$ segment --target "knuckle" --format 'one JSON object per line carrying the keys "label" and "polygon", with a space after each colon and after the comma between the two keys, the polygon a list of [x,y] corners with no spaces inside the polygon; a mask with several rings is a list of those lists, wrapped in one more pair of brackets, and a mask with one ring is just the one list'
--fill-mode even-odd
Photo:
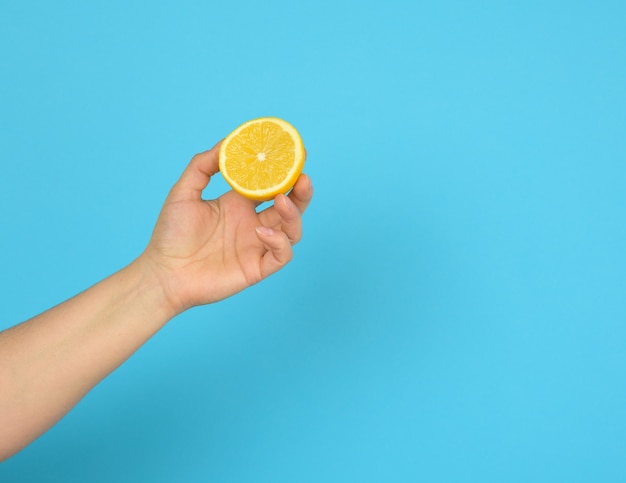
{"label": "knuckle", "polygon": [[290,237],[291,243],[294,245],[301,241],[302,237],[302,236],[301,232],[297,232]]}

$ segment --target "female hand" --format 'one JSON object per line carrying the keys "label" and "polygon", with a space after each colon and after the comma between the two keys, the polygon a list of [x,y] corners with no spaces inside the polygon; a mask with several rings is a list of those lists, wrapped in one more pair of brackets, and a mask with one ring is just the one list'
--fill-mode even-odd
{"label": "female hand", "polygon": [[214,200],[202,200],[202,192],[208,185],[212,176],[218,172],[219,143],[210,150],[194,156],[166,199],[149,244],[140,259],[157,277],[174,312],[179,313],[190,307],[217,301],[239,292],[276,272],[292,259],[292,247],[302,236],[302,215],[314,194],[309,176],[301,175],[290,194],[276,196],[273,205],[258,213],[256,209],[259,203],[245,198],[232,190]]}

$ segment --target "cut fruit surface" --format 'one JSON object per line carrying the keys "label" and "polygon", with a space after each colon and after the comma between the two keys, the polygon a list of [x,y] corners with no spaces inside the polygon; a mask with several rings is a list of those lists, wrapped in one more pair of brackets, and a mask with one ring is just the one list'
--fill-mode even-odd
{"label": "cut fruit surface", "polygon": [[294,185],[303,169],[305,158],[305,150],[299,133],[291,124],[279,118],[265,117],[246,122],[229,134],[222,142],[219,153],[219,168],[223,176],[235,191],[251,199],[262,201],[273,199],[278,193],[287,193]]}

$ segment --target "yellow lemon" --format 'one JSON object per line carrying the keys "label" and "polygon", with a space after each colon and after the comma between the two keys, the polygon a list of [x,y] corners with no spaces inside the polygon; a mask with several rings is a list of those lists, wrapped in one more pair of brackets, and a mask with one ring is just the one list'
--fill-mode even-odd
{"label": "yellow lemon", "polygon": [[278,193],[287,193],[294,185],[302,171],[306,155],[302,140],[297,130],[289,123],[281,119],[272,117],[264,117],[245,122],[228,135],[222,142],[219,153],[219,169],[225,179],[235,191],[248,198],[259,201],[272,200]]}

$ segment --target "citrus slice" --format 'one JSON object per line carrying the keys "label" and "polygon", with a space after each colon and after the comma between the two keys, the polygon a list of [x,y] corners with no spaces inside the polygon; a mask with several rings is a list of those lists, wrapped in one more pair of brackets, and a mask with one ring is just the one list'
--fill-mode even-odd
{"label": "citrus slice", "polygon": [[294,185],[303,169],[305,158],[305,151],[302,140],[297,130],[290,124],[282,119],[271,117],[265,117],[248,121],[239,126],[223,140],[219,153],[219,168],[223,176],[235,191],[248,198],[259,201],[272,200],[278,193],[287,193]]}

